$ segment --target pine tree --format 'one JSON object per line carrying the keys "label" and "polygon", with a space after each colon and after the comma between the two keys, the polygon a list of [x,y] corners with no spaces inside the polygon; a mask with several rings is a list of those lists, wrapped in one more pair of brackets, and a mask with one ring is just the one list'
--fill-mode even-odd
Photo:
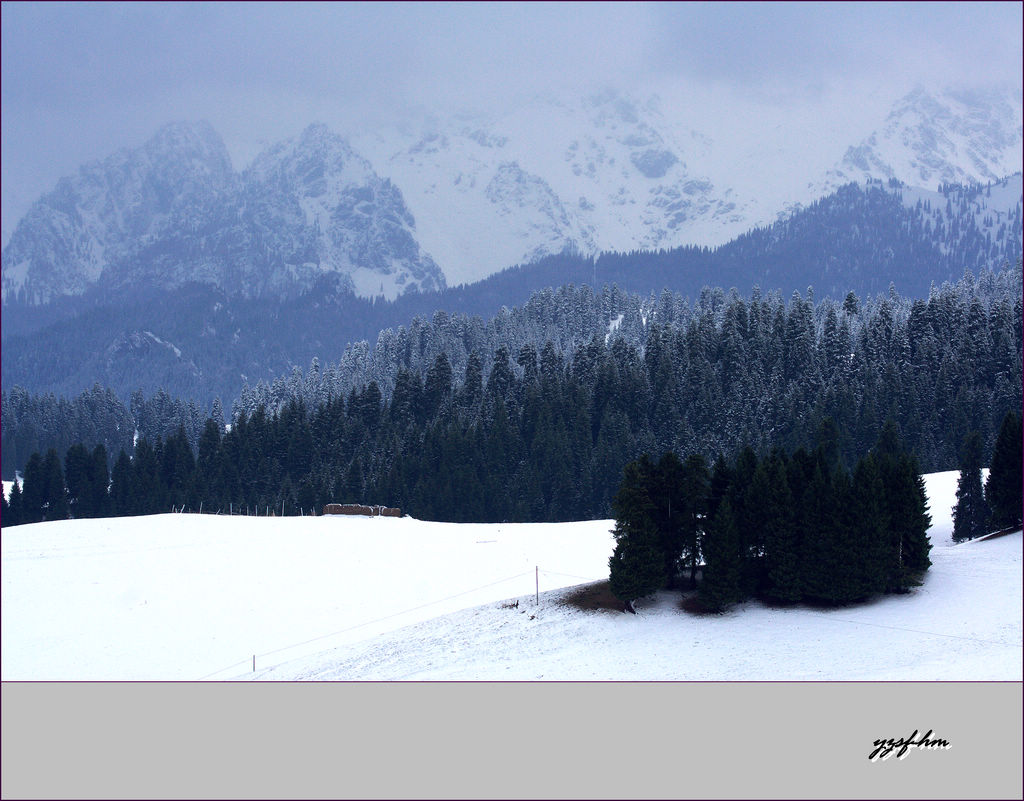
{"label": "pine tree", "polygon": [[72,516],[76,518],[87,518],[95,516],[92,507],[93,496],[91,485],[91,458],[87,450],[82,444],[78,443],[70,447],[65,456],[65,467],[64,474],[67,487],[69,508]]}
{"label": "pine tree", "polygon": [[711,609],[721,610],[743,599],[741,583],[742,557],[740,552],[741,542],[730,499],[726,496],[719,505],[705,535],[703,546],[705,565],[699,591],[700,600]]}
{"label": "pine tree", "polygon": [[804,495],[804,510],[801,516],[804,528],[801,567],[801,588],[804,597],[827,601],[831,600],[837,569],[837,549],[836,510],[832,484],[819,463],[814,466],[811,480]]}
{"label": "pine tree", "polygon": [[101,442],[95,446],[90,458],[88,482],[90,498],[89,506],[91,513],[94,517],[106,517],[109,513],[110,508],[109,491],[110,480],[107,450]]}
{"label": "pine tree", "polygon": [[706,460],[701,454],[691,454],[686,460],[683,466],[682,483],[680,498],[683,505],[682,538],[683,548],[682,555],[684,562],[689,562],[690,572],[690,587],[695,590],[697,568],[700,558],[700,544],[707,512],[707,504],[709,492],[709,478]]}
{"label": "pine tree", "polygon": [[19,525],[25,522],[24,515],[23,498],[20,486],[20,482],[15,481],[12,487],[8,503],[7,516],[3,518],[2,524],[5,526],[12,526]]}
{"label": "pine tree", "polygon": [[44,520],[66,520],[69,515],[69,509],[63,471],[56,449],[51,448],[47,452],[43,462],[44,488]]}
{"label": "pine tree", "polygon": [[793,495],[790,489],[786,466],[781,454],[776,454],[768,461],[767,469],[769,493],[764,511],[765,542],[767,555],[768,598],[785,603],[800,601],[802,594],[800,560],[801,542],[800,533],[797,529],[793,506]]}
{"label": "pine tree", "polygon": [[44,508],[46,501],[46,481],[43,469],[43,460],[38,452],[33,452],[26,463],[23,476],[22,487],[23,512],[22,516],[23,522],[28,523],[41,522],[44,518]]}
{"label": "pine tree", "polygon": [[885,494],[881,472],[873,455],[869,454],[859,461],[854,471],[852,490],[848,507],[850,517],[848,521],[851,531],[851,569],[850,582],[843,595],[842,601],[865,599],[886,589],[890,569],[889,556],[890,524],[885,503]]}
{"label": "pine tree", "polygon": [[959,468],[960,472],[956,495],[957,501],[953,511],[953,541],[960,542],[987,534],[989,510],[983,494],[981,475],[982,445],[980,436],[977,431],[972,431],[965,440],[962,448]]}
{"label": "pine tree", "polygon": [[999,527],[1021,526],[1022,518],[1022,430],[1022,417],[1012,412],[1008,412],[1002,422],[995,444],[988,478],[985,485],[985,497],[992,511],[992,526]]}
{"label": "pine tree", "polygon": [[111,473],[110,502],[111,513],[116,516],[126,516],[136,514],[132,491],[132,467],[130,458],[122,448]]}
{"label": "pine tree", "polygon": [[659,545],[659,535],[654,519],[654,504],[650,497],[648,485],[650,470],[645,470],[640,462],[632,462],[625,467],[622,483],[613,503],[616,521],[613,533],[616,543],[614,551],[609,561],[609,584],[611,592],[624,603],[626,611],[632,611],[632,601],[653,593],[665,584],[665,560]]}

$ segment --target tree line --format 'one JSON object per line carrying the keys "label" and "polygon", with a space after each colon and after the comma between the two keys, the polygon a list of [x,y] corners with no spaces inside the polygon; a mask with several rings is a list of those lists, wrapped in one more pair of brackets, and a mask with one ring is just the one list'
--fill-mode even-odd
{"label": "tree line", "polygon": [[[924,473],[958,466],[958,446],[969,432],[978,430],[986,462],[1006,411],[1021,410],[1021,270],[1017,269],[945,285],[923,300],[908,301],[894,294],[862,300],[850,292],[841,303],[793,294],[787,305],[778,294],[741,296],[707,289],[693,306],[672,292],[649,298],[571,287],[537,293],[523,309],[507,310],[487,323],[440,313],[405,330],[382,332],[375,349],[349,361],[242,394],[227,425],[218,413],[204,420],[196,408],[159,393],[147,402],[138,393],[125,413],[100,411],[117,424],[113,441],[77,440],[90,453],[102,443],[120,493],[114,514],[185,507],[210,511],[255,507],[292,515],[336,501],[398,506],[419,518],[453,521],[550,521],[609,517],[624,466],[644,453],[698,453],[706,460],[750,448],[761,460],[776,448],[787,453],[812,446],[826,419],[835,426],[838,461],[849,472],[870,450],[889,417]],[[34,471],[70,447],[23,435],[41,428],[36,412],[51,414],[50,429],[60,430],[61,406],[15,390],[3,393],[4,455],[11,440],[22,454],[36,441]]]}

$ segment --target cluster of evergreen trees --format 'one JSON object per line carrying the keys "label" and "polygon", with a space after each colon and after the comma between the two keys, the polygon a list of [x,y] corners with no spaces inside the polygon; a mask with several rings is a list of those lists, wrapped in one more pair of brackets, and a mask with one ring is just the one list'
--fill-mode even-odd
{"label": "cluster of evergreen trees", "polygon": [[146,399],[140,389],[132,393],[127,405],[110,390],[95,383],[92,388],[71,399],[59,398],[53,395],[32,395],[19,386],[0,392],[0,407],[3,423],[0,439],[0,462],[4,479],[12,480],[17,472],[23,472],[32,454],[44,454],[51,449],[62,455],[73,445],[81,444],[89,448],[102,445],[109,457],[108,470],[121,449],[132,453],[136,435],[153,442],[174,435],[180,427],[185,431],[190,445],[195,449],[207,418],[211,417],[224,427],[223,410],[219,400],[215,400],[209,414],[192,402],[173,398],[162,389]]}
{"label": "cluster of evergreen trees", "polygon": [[993,453],[989,477],[982,488],[982,445],[979,433],[972,430],[963,444],[955,506],[953,512],[953,540],[960,542],[981,536],[995,529],[1021,525],[1024,500],[1024,479],[1022,467],[1024,460],[1022,417],[1010,411],[1006,416],[1000,428]]}
{"label": "cluster of evergreen trees", "polygon": [[[105,447],[100,443],[90,453],[81,443],[68,448],[62,465],[56,449],[49,449],[44,458],[35,452],[28,461],[21,482],[12,486],[10,501],[4,500],[2,511],[4,526],[63,519],[153,514],[183,508],[193,499],[202,495],[198,489],[205,476],[196,470],[197,463],[184,431],[181,427],[176,434],[165,440],[158,437],[154,448],[146,439],[139,439],[132,458],[122,449],[111,471]],[[211,418],[207,425],[216,428]]]}
{"label": "cluster of evergreen trees", "polygon": [[813,453],[800,448],[790,456],[776,448],[763,460],[746,448],[731,463],[720,456],[710,470],[701,454],[692,454],[683,463],[671,451],[654,464],[647,456],[628,464],[615,499],[615,549],[610,561],[610,590],[631,609],[631,601],[673,584],[688,568],[690,587],[696,587],[698,566],[702,572],[698,596],[705,606],[718,611],[752,596],[783,603],[805,601],[832,604],[852,603],[880,593],[906,592],[930,566],[927,501],[915,460],[900,447],[895,426],[889,422],[875,447],[848,473],[841,463],[836,445],[837,430],[826,420]]}
{"label": "cluster of evergreen trees", "polygon": [[109,472],[106,449],[101,443],[90,453],[82,444],[76,444],[67,451],[63,467],[55,449],[49,449],[44,458],[34,452],[26,465],[23,479],[12,486],[9,501],[4,497],[0,514],[4,527],[43,521],[107,516],[111,512]]}

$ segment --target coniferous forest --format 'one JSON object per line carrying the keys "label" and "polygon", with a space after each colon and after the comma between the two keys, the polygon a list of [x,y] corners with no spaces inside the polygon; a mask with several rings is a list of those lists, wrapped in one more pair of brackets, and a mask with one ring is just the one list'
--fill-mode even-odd
{"label": "coniferous forest", "polygon": [[[306,514],[332,501],[398,506],[416,518],[452,521],[553,521],[609,517],[627,464],[646,453],[656,459],[669,452],[730,461],[747,448],[760,461],[814,448],[823,429],[832,430],[827,480],[839,469],[855,472],[891,419],[901,443],[923,472],[957,468],[964,439],[975,430],[987,464],[1004,416],[1021,410],[1021,267],[1016,268],[945,284],[926,299],[906,300],[893,291],[873,298],[814,299],[794,292],[786,304],[777,292],[747,297],[706,288],[694,304],[679,295],[642,296],[570,287],[536,293],[528,303],[487,321],[438,313],[429,322],[418,317],[407,329],[382,331],[375,348],[357,342],[338,363],[244,389],[226,423],[218,401],[210,413],[161,392],[147,400],[135,392],[128,407],[100,386],[70,402],[13,389],[3,393],[3,476],[24,473],[23,519],[88,514],[137,514],[183,508],[215,512]],[[104,469],[111,471],[108,497],[84,488],[102,485]]]}

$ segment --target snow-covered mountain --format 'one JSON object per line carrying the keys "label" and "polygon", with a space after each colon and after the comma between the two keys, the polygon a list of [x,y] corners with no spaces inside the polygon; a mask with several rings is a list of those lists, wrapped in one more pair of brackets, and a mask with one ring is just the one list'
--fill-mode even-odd
{"label": "snow-covered mountain", "polygon": [[998,180],[1021,169],[1021,97],[993,91],[950,91],[935,95],[919,87],[896,103],[882,126],[859,144],[848,149],[839,164],[829,174],[829,178],[840,184],[853,180],[896,178],[910,185],[933,189],[942,183],[984,183]]}
{"label": "snow-covered mountain", "polygon": [[464,115],[446,120],[427,118],[421,125],[351,136],[381,171],[401,186],[419,223],[420,241],[444,268],[450,284],[472,282],[508,265],[567,250],[592,253],[604,250],[653,249],[691,242],[695,220],[712,220],[728,232],[722,241],[749,228],[732,188],[715,184],[702,164],[711,143],[700,131],[670,124],[659,110],[657,98],[641,104],[611,91],[570,102],[542,98],[498,116]]}
{"label": "snow-covered mountain", "polygon": [[[905,185],[904,197],[951,182],[988,184],[1020,171],[1023,158],[1021,96],[1009,91],[931,91],[918,87],[873,119],[869,109],[796,109],[751,101],[737,106],[685,98],[633,97],[612,90],[571,100],[536,97],[493,113],[428,114],[402,125],[336,133],[319,124],[263,152],[241,173],[233,172],[223,143],[208,125],[171,125],[142,147],[87,166],[37,202],[15,230],[3,255],[3,297],[41,303],[61,294],[79,294],[101,280],[117,287],[142,282],[170,287],[197,280],[248,296],[308,289],[320,275],[335,274],[359,295],[394,297],[404,291],[475,282],[503,268],[554,253],[651,250],[688,245],[716,246],[787,215],[852,181],[897,179]],[[1002,195],[985,202],[1000,215],[1012,215],[1019,196],[998,207]]]}
{"label": "snow-covered mountain", "polygon": [[[318,274],[336,272],[346,275],[357,295],[368,296],[381,294],[392,298],[408,288],[435,289],[446,285],[439,267],[421,249],[416,239],[416,225],[397,186],[379,177],[368,162],[352,150],[346,141],[322,124],[313,124],[296,138],[275,145],[263,153],[241,175],[236,209],[241,236],[251,232],[261,242],[271,242],[278,252],[295,254],[269,273],[278,290],[297,283],[307,287]],[[263,276],[257,268],[247,280],[261,280]],[[249,265],[239,262],[238,267],[242,271]]]}
{"label": "snow-covered mountain", "polygon": [[444,269],[450,284],[474,281],[508,265],[569,249],[586,253],[722,244],[756,226],[763,226],[849,182],[891,178],[934,191],[944,182],[984,183],[1020,171],[1022,157],[1021,100],[1007,92],[931,92],[919,88],[899,100],[884,119],[860,119],[858,125],[812,123],[806,115],[752,104],[725,115],[694,102],[641,99],[610,91],[571,101],[537,98],[497,115],[466,115],[445,119],[426,116],[421,123],[384,131],[351,132],[352,142],[401,187],[417,220],[420,241]]}
{"label": "snow-covered mountain", "polygon": [[417,244],[414,221],[398,188],[382,178],[338,136],[321,125],[312,125],[298,137],[271,147],[241,174],[234,173],[224,143],[207,123],[167,125],[139,149],[122,151],[101,162],[84,166],[76,176],[60,180],[55,190],[37,201],[18,226],[3,253],[3,300],[17,297],[34,304],[44,303],[60,295],[76,295],[97,284],[112,288],[145,284],[171,288],[196,281],[212,284],[232,294],[255,296],[266,293],[285,294],[308,289],[321,274],[339,273],[358,294],[395,296],[408,287],[431,289],[444,287],[443,273]]}
{"label": "snow-covered mountain", "polygon": [[38,304],[62,294],[81,294],[111,268],[137,262],[142,250],[200,222],[207,211],[230,186],[231,168],[227,151],[218,134],[206,123],[192,125],[172,124],[164,127],[142,147],[132,150],[124,149],[99,162],[83,166],[77,175],[60,180],[54,190],[37,201],[17,226],[3,254],[2,292],[4,300],[20,291]]}

